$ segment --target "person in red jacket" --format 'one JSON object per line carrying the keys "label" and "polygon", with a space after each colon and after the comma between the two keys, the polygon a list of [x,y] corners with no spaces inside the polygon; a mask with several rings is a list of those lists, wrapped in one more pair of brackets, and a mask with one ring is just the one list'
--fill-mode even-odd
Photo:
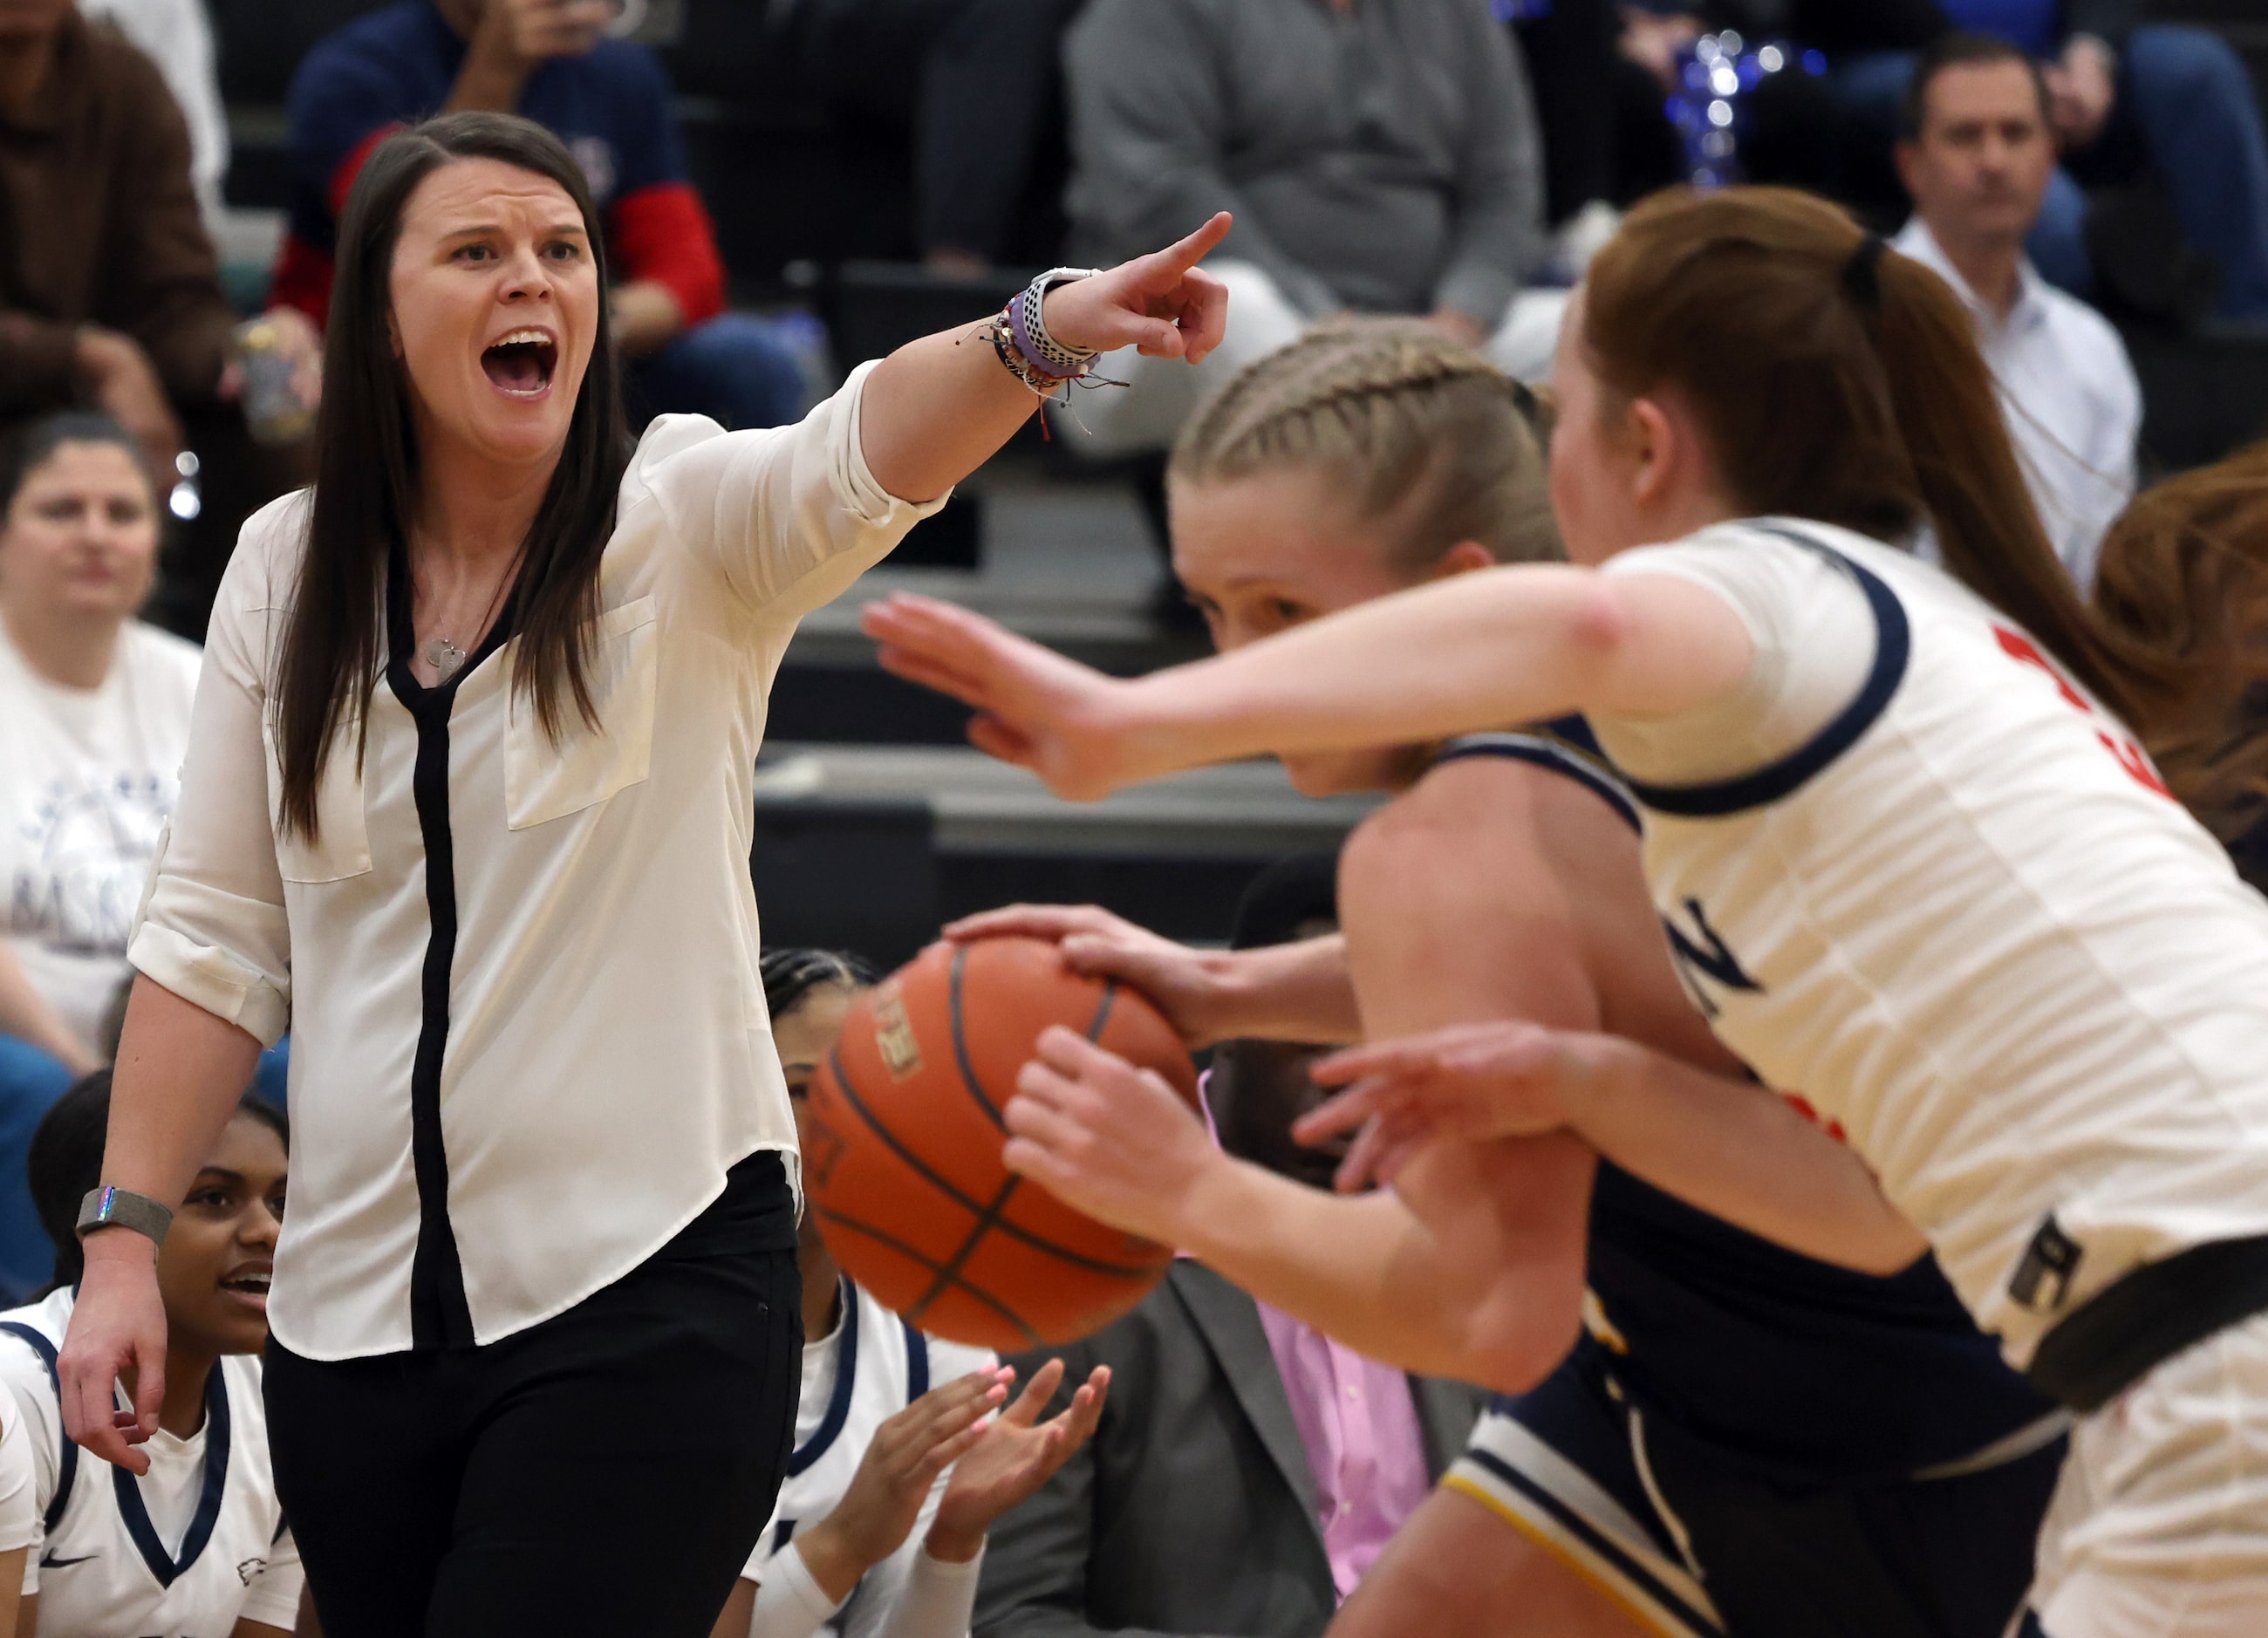
{"label": "person in red jacket", "polygon": [[295,72],[289,99],[294,178],[291,229],[276,270],[275,297],[322,323],[328,313],[337,217],[355,178],[379,142],[396,129],[438,111],[483,110],[517,113],[549,127],[574,152],[604,213],[616,338],[630,363],[626,384],[636,416],[681,410],[708,415],[730,428],[770,427],[799,415],[804,385],[794,356],[775,328],[760,318],[725,311],[725,275],[708,214],[687,176],[663,68],[646,48],[608,34],[619,9],[611,0],[405,0],[356,19],[316,45]]}

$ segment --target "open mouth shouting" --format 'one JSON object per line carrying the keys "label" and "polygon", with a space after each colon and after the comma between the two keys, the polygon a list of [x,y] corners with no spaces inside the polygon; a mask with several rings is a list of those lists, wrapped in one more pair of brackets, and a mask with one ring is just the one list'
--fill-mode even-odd
{"label": "open mouth shouting", "polygon": [[549,395],[557,361],[557,341],[549,330],[534,326],[512,330],[487,347],[481,356],[482,369],[493,385],[507,396],[526,400],[539,400]]}
{"label": "open mouth shouting", "polygon": [[272,1277],[272,1264],[266,1261],[255,1261],[239,1266],[218,1282],[218,1289],[235,1301],[264,1316]]}

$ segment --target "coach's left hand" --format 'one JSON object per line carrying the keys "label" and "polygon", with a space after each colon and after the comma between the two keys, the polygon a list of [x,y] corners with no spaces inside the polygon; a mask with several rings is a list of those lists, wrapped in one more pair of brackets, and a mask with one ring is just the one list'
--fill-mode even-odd
{"label": "coach's left hand", "polygon": [[975,1446],[958,1459],[924,1542],[931,1557],[946,1562],[968,1562],[983,1548],[990,1528],[999,1517],[1035,1493],[1094,1433],[1103,1407],[1111,1374],[1107,1367],[1098,1366],[1075,1392],[1069,1407],[1044,1423],[1037,1420],[1064,1377],[1064,1363],[1057,1358],[1041,1367],[1014,1401],[994,1418]]}

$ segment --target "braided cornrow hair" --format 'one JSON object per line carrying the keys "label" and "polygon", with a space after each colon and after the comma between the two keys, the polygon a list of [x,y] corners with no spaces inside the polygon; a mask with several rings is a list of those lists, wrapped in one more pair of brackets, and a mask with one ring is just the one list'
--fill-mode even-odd
{"label": "braided cornrow hair", "polygon": [[1549,504],[1540,415],[1532,394],[1483,358],[1419,320],[1367,318],[1329,321],[1245,368],[1184,427],[1168,465],[1169,483],[1191,487],[1227,482],[1283,468],[1313,469],[1339,482],[1362,520],[1381,525],[1391,562],[1415,577],[1462,541],[1476,541],[1500,562],[1548,561],[1563,555]]}
{"label": "braided cornrow hair", "polygon": [[764,950],[760,956],[760,974],[770,1017],[777,1019],[792,1012],[815,988],[831,985],[861,990],[879,981],[880,974],[864,959],[851,952],[799,947],[781,947]]}

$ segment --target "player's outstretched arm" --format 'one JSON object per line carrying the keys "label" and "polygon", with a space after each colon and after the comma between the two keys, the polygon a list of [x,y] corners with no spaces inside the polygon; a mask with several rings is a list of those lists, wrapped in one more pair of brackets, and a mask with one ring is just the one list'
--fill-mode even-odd
{"label": "player's outstretched arm", "polygon": [[[975,326],[964,326],[906,344],[881,363],[867,381],[861,407],[861,444],[869,470],[886,492],[908,501],[924,503],[944,494],[994,453],[1032,413],[1038,400],[1030,389],[1003,366],[990,340]],[[1067,349],[1101,353],[1134,345],[1145,355],[1197,362],[1220,342],[1226,319],[1226,289],[1195,265],[1228,233],[1232,221],[1225,211],[1172,246],[1080,280],[1057,285],[1045,297],[1044,317],[1049,332]]]}
{"label": "player's outstretched arm", "polygon": [[861,621],[888,671],[961,700],[977,711],[969,738],[988,753],[1033,769],[1062,796],[1083,800],[1191,766],[1264,754],[1318,753],[1425,741],[1582,710],[1641,716],[1674,714],[1715,700],[1744,679],[1753,660],[1753,642],[1731,605],[1700,585],[1665,575],[1602,576],[1584,568],[1528,564],[1487,569],[1397,592],[1219,656],[1125,681],[1103,676],[953,605],[902,593],[867,606]]}
{"label": "player's outstretched arm", "polygon": [[[1391,1191],[1356,1199],[1336,1197],[1221,1152],[1193,1111],[1160,1078],[1059,1027],[1047,1031],[1004,1113],[1011,1134],[1005,1161],[1080,1210],[1123,1230],[1186,1249],[1242,1289],[1377,1360],[1425,1374],[1458,1377],[1515,1392],[1535,1385],[1572,1343],[1580,1290],[1580,1258],[1527,1258],[1505,1240],[1497,1203],[1508,1197],[1484,1145],[1427,1157],[1443,1174],[1427,1193],[1436,1215],[1424,1220]],[[1490,1271],[1476,1297],[1455,1271]],[[1536,1314],[1565,1316],[1564,1328],[1537,1322]]]}
{"label": "player's outstretched arm", "polygon": [[961,944],[1002,937],[1034,937],[1057,943],[1070,967],[1086,976],[1116,979],[1139,990],[1156,1004],[1193,1050],[1237,1038],[1322,1044],[1350,1043],[1360,1038],[1352,988],[1347,973],[1344,940],[1336,935],[1245,951],[1201,951],[1157,935],[1099,907],[1018,904],[963,918],[945,927],[943,937]]}
{"label": "player's outstretched arm", "polygon": [[1315,1065],[1316,1080],[1348,1089],[1297,1124],[1296,1135],[1311,1143],[1359,1131],[1341,1174],[1347,1187],[1391,1177],[1440,1141],[1569,1130],[1631,1173],[1716,1216],[1812,1258],[1881,1275],[1902,1270],[1928,1249],[1919,1231],[1886,1200],[1861,1159],[1765,1087],[1697,1069],[1625,1039],[1519,1022],[1459,1027],[1350,1049]]}

